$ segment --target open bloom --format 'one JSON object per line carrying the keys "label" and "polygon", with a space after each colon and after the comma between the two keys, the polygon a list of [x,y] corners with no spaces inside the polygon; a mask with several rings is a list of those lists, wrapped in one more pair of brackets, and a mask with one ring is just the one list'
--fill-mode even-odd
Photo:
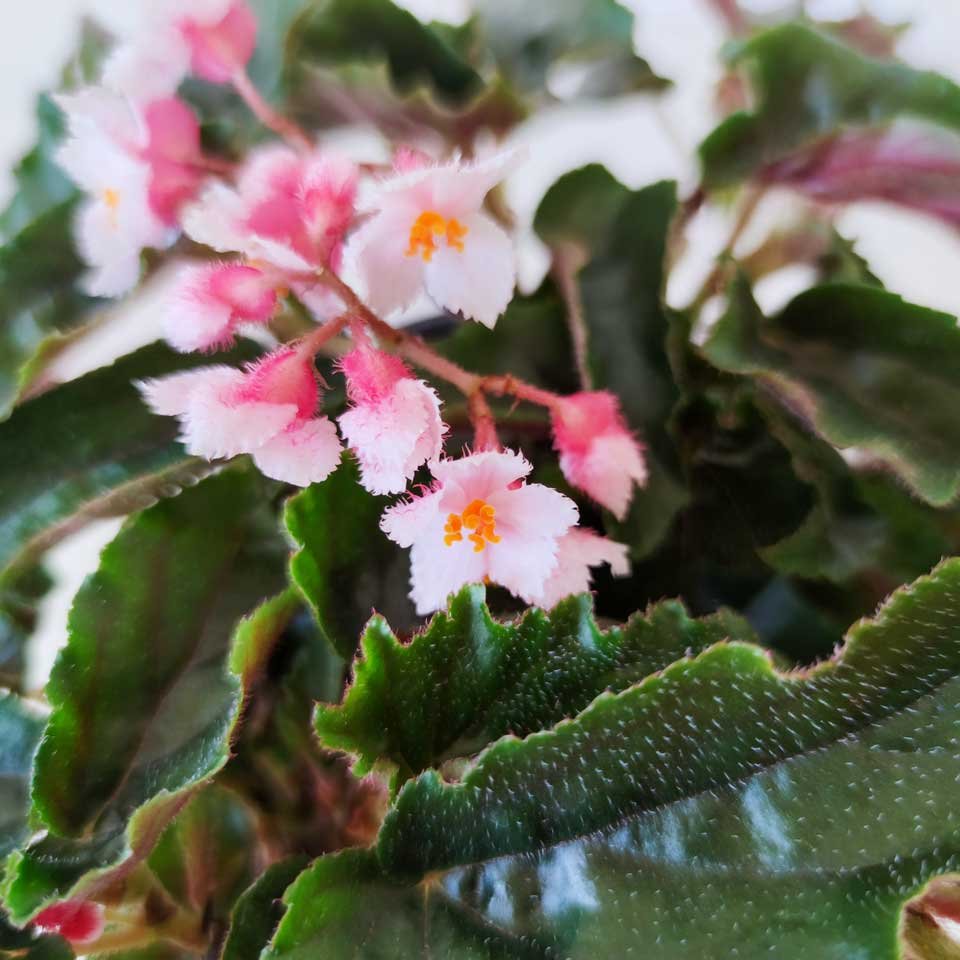
{"label": "open bloom", "polygon": [[558,562],[552,574],[548,577],[536,602],[544,608],[550,608],[567,596],[588,591],[591,585],[591,568],[608,563],[614,576],[626,576],[630,571],[627,546],[610,540],[591,531],[579,528],[570,530],[558,543]]}
{"label": "open bloom", "polygon": [[421,615],[443,607],[448,595],[467,583],[488,581],[500,584],[529,603],[536,601],[557,564],[558,541],[578,522],[578,509],[567,497],[544,485],[523,483],[533,467],[520,454],[510,451],[485,451],[454,460],[441,460],[431,466],[436,480],[432,489],[386,510],[381,523],[384,532],[401,546],[411,548],[411,595]]}
{"label": "open bloom", "polygon": [[435,391],[424,382],[416,379],[402,361],[363,343],[341,360],[352,407],[338,419],[345,439],[356,455],[360,464],[363,485],[374,494],[400,493],[420,465],[439,457],[446,428],[441,419],[439,399]]}
{"label": "open bloom", "polygon": [[133,287],[139,276],[141,251],[147,247],[164,248],[174,239],[180,206],[196,192],[202,178],[199,126],[188,106],[173,98],[154,101],[141,108],[126,98],[103,88],[88,88],[73,94],[59,96],[56,100],[67,116],[69,136],[57,154],[57,162],[87,194],[76,221],[77,244],[82,256],[93,268],[85,283],[90,294],[115,297]]}
{"label": "open bloom", "polygon": [[619,519],[624,519],[632,497],[634,484],[644,485],[648,476],[642,447],[627,427],[617,397],[606,391],[579,392],[563,399],[552,411],[554,438],[561,468],[568,481],[612,512]]}
{"label": "open bloom", "polygon": [[456,160],[440,165],[426,163],[415,154],[404,152],[396,174],[382,183],[367,206],[374,216],[357,231],[348,244],[345,269],[369,307],[387,317],[409,307],[423,288],[439,306],[492,327],[511,299],[515,283],[515,263],[511,240],[501,227],[481,210],[485,196],[505,175],[513,156],[503,154],[469,165]]}
{"label": "open bloom", "polygon": [[246,323],[265,323],[275,314],[278,301],[275,278],[263,270],[240,263],[192,264],[181,269],[164,317],[165,338],[176,349],[185,352],[220,348],[231,344],[237,327]]}
{"label": "open bloom", "polygon": [[226,83],[249,62],[256,45],[257,24],[255,14],[244,0],[141,0],[142,13],[132,35],[108,60],[104,73],[105,82],[134,96],[144,98],[172,93],[189,71],[209,82]]}
{"label": "open bloom", "polygon": [[281,348],[242,370],[226,366],[211,366],[137,384],[150,408],[157,414],[180,417],[182,427],[181,439],[190,453],[210,459],[248,453],[265,476],[303,487],[326,478],[338,465],[342,450],[334,424],[325,416],[315,416],[319,397],[312,357],[290,348]]}
{"label": "open bloom", "polygon": [[217,250],[242,252],[253,260],[266,262],[293,273],[311,273],[319,266],[338,267],[344,232],[353,220],[357,181],[357,167],[342,158],[317,152],[304,156],[283,145],[273,145],[254,152],[241,171],[235,188],[215,182],[184,215],[185,230],[193,239]]}
{"label": "open bloom", "polygon": [[66,900],[53,904],[42,911],[34,918],[33,925],[39,932],[57,934],[73,944],[86,944],[97,940],[103,932],[105,924],[104,909],[102,905],[90,901],[78,900]]}

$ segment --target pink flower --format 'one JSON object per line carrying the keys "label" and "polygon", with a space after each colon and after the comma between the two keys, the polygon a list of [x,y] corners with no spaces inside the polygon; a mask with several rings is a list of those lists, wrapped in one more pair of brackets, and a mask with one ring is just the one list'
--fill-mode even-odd
{"label": "pink flower", "polygon": [[579,392],[563,399],[552,411],[555,445],[560,455],[560,466],[567,480],[613,513],[620,520],[624,519],[632,497],[634,483],[643,487],[648,476],[642,446],[626,426],[617,398],[607,391]]}
{"label": "pink flower", "polygon": [[245,0],[141,0],[142,14],[133,34],[110,58],[105,67],[104,76],[107,83],[133,96],[144,99],[173,93],[189,71],[209,82],[226,83],[249,62],[256,45],[257,23],[255,15]]}
{"label": "pink flower", "polygon": [[195,193],[201,180],[199,130],[195,117],[182,102],[170,98],[149,103],[142,110],[125,97],[103,88],[91,88],[56,98],[67,117],[69,135],[55,159],[88,196],[78,213],[75,230],[79,252],[93,268],[85,283],[90,294],[115,297],[133,288],[140,275],[140,254],[144,248],[165,248],[175,239],[177,215],[183,202]]}
{"label": "pink flower", "polygon": [[164,318],[165,338],[175,349],[184,352],[222,348],[232,342],[236,328],[243,323],[265,323],[271,319],[277,308],[276,278],[260,269],[239,263],[216,263],[212,264],[194,264],[184,267],[179,274],[176,288]]}
{"label": "pink flower", "polygon": [[254,260],[267,262],[292,273],[312,274],[318,266],[338,267],[343,234],[353,220],[358,171],[354,165],[338,157],[317,153],[304,156],[285,146],[275,145],[255,151],[241,172],[235,189],[221,183],[214,183],[184,217],[185,231],[195,240],[219,251],[239,251]]}
{"label": "pink flower", "polygon": [[590,568],[609,563],[614,576],[626,576],[630,571],[627,546],[610,540],[588,530],[576,528],[571,530],[558,542],[558,559],[557,566],[544,584],[542,592],[536,599],[537,604],[548,609],[554,607],[562,598],[575,594],[587,592],[591,585]]}
{"label": "pink flower", "polygon": [[180,417],[182,427],[181,439],[190,453],[212,459],[248,453],[265,476],[302,487],[325,479],[338,465],[342,450],[335,426],[327,417],[314,415],[318,404],[318,388],[312,358],[290,348],[280,348],[242,371],[228,366],[211,366],[137,384],[149,406],[156,414]]}
{"label": "pink flower", "polygon": [[41,911],[33,920],[33,926],[42,933],[58,934],[73,944],[86,944],[96,941],[102,934],[105,926],[104,909],[102,905],[90,901],[78,900],[65,900],[54,904]]}
{"label": "pink flower", "polygon": [[341,360],[352,407],[338,419],[345,439],[356,455],[360,464],[363,485],[374,494],[400,493],[420,465],[439,457],[446,428],[440,417],[439,399],[435,391],[422,381],[416,380],[402,361],[362,343]]}
{"label": "pink flower", "polygon": [[346,271],[369,306],[386,317],[408,308],[424,287],[438,305],[492,327],[511,299],[515,283],[514,257],[511,240],[501,227],[481,210],[485,196],[505,175],[514,157],[505,154],[469,165],[455,160],[442,165],[424,164],[417,154],[407,151],[398,158],[399,172],[382,183],[368,206],[374,215],[350,240],[346,254]]}
{"label": "pink flower", "polygon": [[380,523],[385,533],[402,547],[411,547],[411,596],[420,615],[442,608],[450,594],[467,583],[488,581],[502,585],[529,603],[536,601],[557,564],[558,542],[578,520],[578,509],[567,497],[543,485],[522,482],[533,467],[520,455],[511,451],[485,451],[454,460],[442,460],[431,465],[436,480],[432,490],[387,509]]}

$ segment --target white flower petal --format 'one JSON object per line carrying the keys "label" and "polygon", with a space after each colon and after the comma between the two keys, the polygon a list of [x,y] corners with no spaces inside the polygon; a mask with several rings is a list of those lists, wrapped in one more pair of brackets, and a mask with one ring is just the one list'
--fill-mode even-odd
{"label": "white flower petal", "polygon": [[318,417],[296,424],[281,432],[253,452],[254,463],[263,474],[274,479],[302,487],[325,480],[339,465],[342,452],[342,447],[334,424],[326,417]]}
{"label": "white flower petal", "polygon": [[362,300],[376,313],[388,318],[409,308],[415,300],[423,286],[424,262],[419,256],[407,256],[410,230],[415,219],[409,212],[393,210],[378,214],[357,230],[349,240],[344,251],[344,275],[348,283],[354,286]]}
{"label": "white flower petal", "polygon": [[484,214],[476,214],[463,221],[468,230],[462,251],[441,244],[425,269],[425,280],[428,293],[440,305],[450,311],[478,321],[492,328],[511,300],[516,280],[514,252],[510,238],[493,220]]}

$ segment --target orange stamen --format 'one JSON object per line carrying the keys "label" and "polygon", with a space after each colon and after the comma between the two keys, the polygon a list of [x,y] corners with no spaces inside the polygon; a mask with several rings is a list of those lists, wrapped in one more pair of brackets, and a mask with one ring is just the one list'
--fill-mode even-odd
{"label": "orange stamen", "polygon": [[474,552],[482,552],[489,543],[499,543],[502,539],[496,534],[495,509],[481,499],[474,499],[460,515],[450,513],[445,529],[444,543],[449,546],[464,539],[462,531],[465,529],[471,531],[467,537],[474,545]]}
{"label": "orange stamen", "polygon": [[420,255],[425,262],[430,262],[438,247],[439,238],[445,238],[447,246],[460,252],[464,251],[464,239],[469,229],[454,218],[447,220],[437,212],[428,210],[421,213],[411,228],[406,256],[415,256]]}

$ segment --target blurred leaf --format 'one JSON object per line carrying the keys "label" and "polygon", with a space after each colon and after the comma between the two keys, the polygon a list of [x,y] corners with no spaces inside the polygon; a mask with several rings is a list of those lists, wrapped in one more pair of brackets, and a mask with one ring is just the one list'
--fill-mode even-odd
{"label": "blurred leaf", "polygon": [[288,531],[299,548],[290,561],[290,576],[309,603],[328,642],[341,657],[348,659],[352,656],[365,623],[376,610],[393,618],[403,627],[411,626],[416,620],[408,596],[409,565],[405,554],[384,536],[378,525],[386,502],[368,493],[358,484],[359,472],[354,461],[348,460],[325,482],[313,485],[290,499],[286,505],[285,520]]}
{"label": "blurred leaf", "polygon": [[[111,881],[111,869],[125,860],[133,864],[150,852],[168,823],[186,804],[194,787],[214,775],[226,761],[254,661],[262,664],[275,637],[271,631],[239,626],[244,678],[229,671],[231,637],[237,617],[282,585],[284,552],[257,478],[243,471],[225,471],[131,519],[102,554],[100,567],[78,592],[70,614],[68,643],[59,656],[46,692],[53,708],[35,763],[32,793],[34,815],[52,828],[9,861],[5,900],[15,920],[25,920],[49,900],[66,897],[83,877],[82,893]],[[265,647],[256,658],[250,646],[250,631]],[[252,616],[274,618],[270,605]]]}
{"label": "blurred leaf", "polygon": [[729,117],[705,140],[700,149],[704,180],[708,189],[722,188],[744,179],[850,124],[878,124],[904,115],[917,117],[960,131],[960,87],[941,75],[882,60],[869,59],[839,42],[802,24],[789,24],[766,31],[735,47],[734,63],[745,65],[751,74],[757,104],[753,112],[740,112]]}
{"label": "blurred leaf", "polygon": [[408,645],[400,644],[382,617],[369,623],[354,668],[354,678],[341,706],[319,705],[316,715],[317,733],[325,747],[350,751],[357,759],[355,771],[360,776],[384,761],[398,769],[400,782],[448,758],[468,755],[507,733],[523,737],[579,712],[604,690],[618,691],[681,658],[695,655],[715,643],[729,639],[753,639],[751,628],[727,611],[701,621],[691,620],[680,602],[666,601],[633,618],[624,626],[601,631],[595,621],[589,595],[565,599],[549,614],[534,608],[515,623],[498,623],[490,617],[483,586],[467,587],[454,597],[448,613],[440,613]]}
{"label": "blurred leaf", "polygon": [[328,958],[433,954],[451,959],[562,955],[570,960],[636,954],[655,959],[780,955],[796,960],[896,959],[900,906],[927,878],[959,864],[958,819],[952,799],[960,766],[956,734],[960,671],[960,561],[954,560],[894,595],[873,620],[857,623],[837,659],[802,674],[778,674],[763,651],[743,643],[719,644],[620,693],[602,695],[577,717],[522,740],[503,738],[486,751],[458,782],[446,783],[432,770],[406,785],[382,830],[376,855],[361,852],[321,858],[286,892],[287,911],[265,957],[308,957],[321,947]]}
{"label": "blurred leaf", "polygon": [[421,22],[412,14],[387,0],[314,0],[295,23],[289,36],[286,54],[289,68],[299,70],[315,64],[325,66],[349,65],[354,62],[386,62],[393,85],[402,93],[423,86],[429,87],[440,100],[452,107],[471,101],[481,92],[485,83],[472,65],[464,58],[463,37]]}
{"label": "blurred leaf", "polygon": [[780,571],[806,578],[822,578],[843,582],[865,571],[885,578],[889,589],[914,578],[957,548],[957,533],[949,537],[946,527],[951,523],[959,531],[958,521],[914,499],[892,478],[879,474],[864,474],[851,469],[836,450],[792,421],[789,417],[770,403],[764,405],[764,412],[776,437],[789,449],[797,476],[816,487],[817,504],[801,527],[785,539],[761,551],[764,558]]}
{"label": "blurred leaf", "polygon": [[234,909],[230,931],[221,955],[221,960],[259,960],[260,953],[271,938],[283,914],[283,910],[280,902],[286,889],[308,865],[309,858],[305,856],[294,856],[271,865],[238,900]]}
{"label": "blurred leaf", "polygon": [[659,89],[667,85],[633,49],[633,15],[615,0],[528,0],[521,4],[508,0],[477,0],[472,6],[485,29],[486,37],[498,66],[514,85],[526,94],[541,98],[547,89],[565,79],[570,92],[561,98],[615,96],[640,90]]}
{"label": "blurred leaf", "polygon": [[32,930],[18,930],[7,925],[0,914],[0,959],[5,960],[72,960],[74,954],[68,943],[58,936],[36,936]]}
{"label": "blurred leaf", "polygon": [[29,780],[33,755],[43,730],[44,723],[42,715],[30,710],[21,700],[11,693],[0,691],[0,858],[17,847],[28,835],[28,817],[30,805]]}
{"label": "blurred leaf", "polygon": [[24,656],[26,644],[35,627],[38,605],[52,585],[51,579],[41,566],[25,569],[17,578],[9,578],[0,584],[0,686],[22,692],[22,674],[25,663]]}
{"label": "blurred leaf", "polygon": [[713,329],[702,349],[709,360],[724,371],[752,376],[836,448],[854,447],[893,470],[926,501],[937,506],[951,502],[960,488],[960,425],[953,413],[960,401],[960,330],[954,317],[908,303],[876,287],[838,284],[816,287],[795,298],[778,317],[768,320],[760,314],[745,280],[740,276],[731,287],[728,311]]}
{"label": "blurred leaf", "polygon": [[[209,471],[209,464],[188,456],[176,439],[178,424],[174,418],[156,416],[145,405],[132,381],[199,366],[210,361],[200,354],[181,355],[160,344],[145,347],[108,367],[98,369],[22,405],[6,423],[0,424],[0,572],[14,562],[19,569],[68,534],[94,518],[129,514],[162,496],[169,496]],[[256,356],[256,350],[249,343],[221,358],[228,363]]]}

